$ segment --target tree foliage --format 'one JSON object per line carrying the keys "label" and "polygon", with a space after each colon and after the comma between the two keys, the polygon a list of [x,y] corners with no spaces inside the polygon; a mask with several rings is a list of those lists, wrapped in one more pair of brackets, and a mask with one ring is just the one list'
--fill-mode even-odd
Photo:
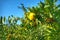
{"label": "tree foliage", "polygon": [[[24,17],[20,18],[21,17],[14,17],[13,15],[8,17],[8,21],[5,25],[5,23],[7,19],[6,18],[1,16],[0,19],[0,39],[3,40],[60,40],[60,4],[58,5],[56,5],[57,0],[44,0],[44,2],[39,1],[41,2],[37,4],[39,5],[38,6],[34,6],[30,8],[31,7],[25,8],[23,4],[21,4],[21,8],[23,9],[24,13]],[[19,26],[17,23],[17,21],[20,21],[21,23]],[[20,8],[20,7],[19,6],[19,8]]]}

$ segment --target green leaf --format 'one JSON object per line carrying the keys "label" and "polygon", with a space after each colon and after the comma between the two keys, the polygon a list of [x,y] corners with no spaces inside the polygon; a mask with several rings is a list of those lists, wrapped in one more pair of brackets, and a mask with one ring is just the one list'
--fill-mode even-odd
{"label": "green leaf", "polygon": [[50,7],[50,5],[45,5],[44,8],[46,8]]}
{"label": "green leaf", "polygon": [[40,1],[40,7],[44,8],[45,3],[44,5],[44,3]]}

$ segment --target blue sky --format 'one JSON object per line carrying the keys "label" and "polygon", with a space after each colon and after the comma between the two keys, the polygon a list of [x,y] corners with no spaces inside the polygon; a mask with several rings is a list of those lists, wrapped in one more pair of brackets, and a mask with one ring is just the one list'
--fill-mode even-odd
{"label": "blue sky", "polygon": [[[44,1],[42,0],[0,0],[0,16],[6,16],[7,17],[12,15],[20,17],[22,17],[24,14],[23,10],[18,8],[17,6],[18,6],[22,3],[23,3],[25,7],[29,7],[36,6],[38,2],[39,4],[40,1]],[[60,0],[56,3],[59,4],[60,4]]]}

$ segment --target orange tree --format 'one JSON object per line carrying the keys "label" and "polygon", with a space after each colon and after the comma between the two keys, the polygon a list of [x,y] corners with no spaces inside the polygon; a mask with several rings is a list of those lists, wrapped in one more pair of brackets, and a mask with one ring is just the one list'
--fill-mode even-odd
{"label": "orange tree", "polygon": [[[24,12],[24,17],[21,18],[12,16],[10,17],[9,15],[8,20],[8,24],[5,24],[6,18],[4,17],[0,17],[0,39],[3,40],[60,40],[60,5],[56,5],[57,0],[44,0],[44,2],[42,2],[38,3],[38,6],[34,6],[30,8],[29,6],[27,9],[26,9],[22,3],[21,5]],[[22,21],[21,22],[21,23],[19,26],[17,23],[18,20]],[[20,7],[19,6],[19,8],[20,8]]]}
{"label": "orange tree", "polygon": [[[59,27],[60,25],[59,25],[60,24],[60,21],[59,21],[60,20],[60,14],[59,13],[60,13],[60,5],[56,5],[57,0],[44,0],[44,2],[40,2],[40,3],[38,3],[38,6],[36,6],[31,8],[29,7],[25,10],[25,8],[22,6],[23,9],[25,13],[25,15],[24,15],[24,22],[22,24],[25,23],[23,26],[31,28],[30,30],[32,30],[32,28],[34,28],[34,30],[33,31],[35,31],[36,30],[37,31],[36,34],[34,34],[34,37],[36,37],[37,35],[39,35],[39,37],[37,37],[38,40],[59,40],[60,39],[59,37],[60,37],[60,27]],[[27,10],[27,9],[29,9]],[[26,22],[26,23],[25,22]],[[40,33],[39,32],[40,32]],[[32,35],[33,35],[33,34]],[[36,35],[36,36],[35,35]],[[58,36],[59,35],[59,36]],[[41,39],[42,38],[42,39]]]}

